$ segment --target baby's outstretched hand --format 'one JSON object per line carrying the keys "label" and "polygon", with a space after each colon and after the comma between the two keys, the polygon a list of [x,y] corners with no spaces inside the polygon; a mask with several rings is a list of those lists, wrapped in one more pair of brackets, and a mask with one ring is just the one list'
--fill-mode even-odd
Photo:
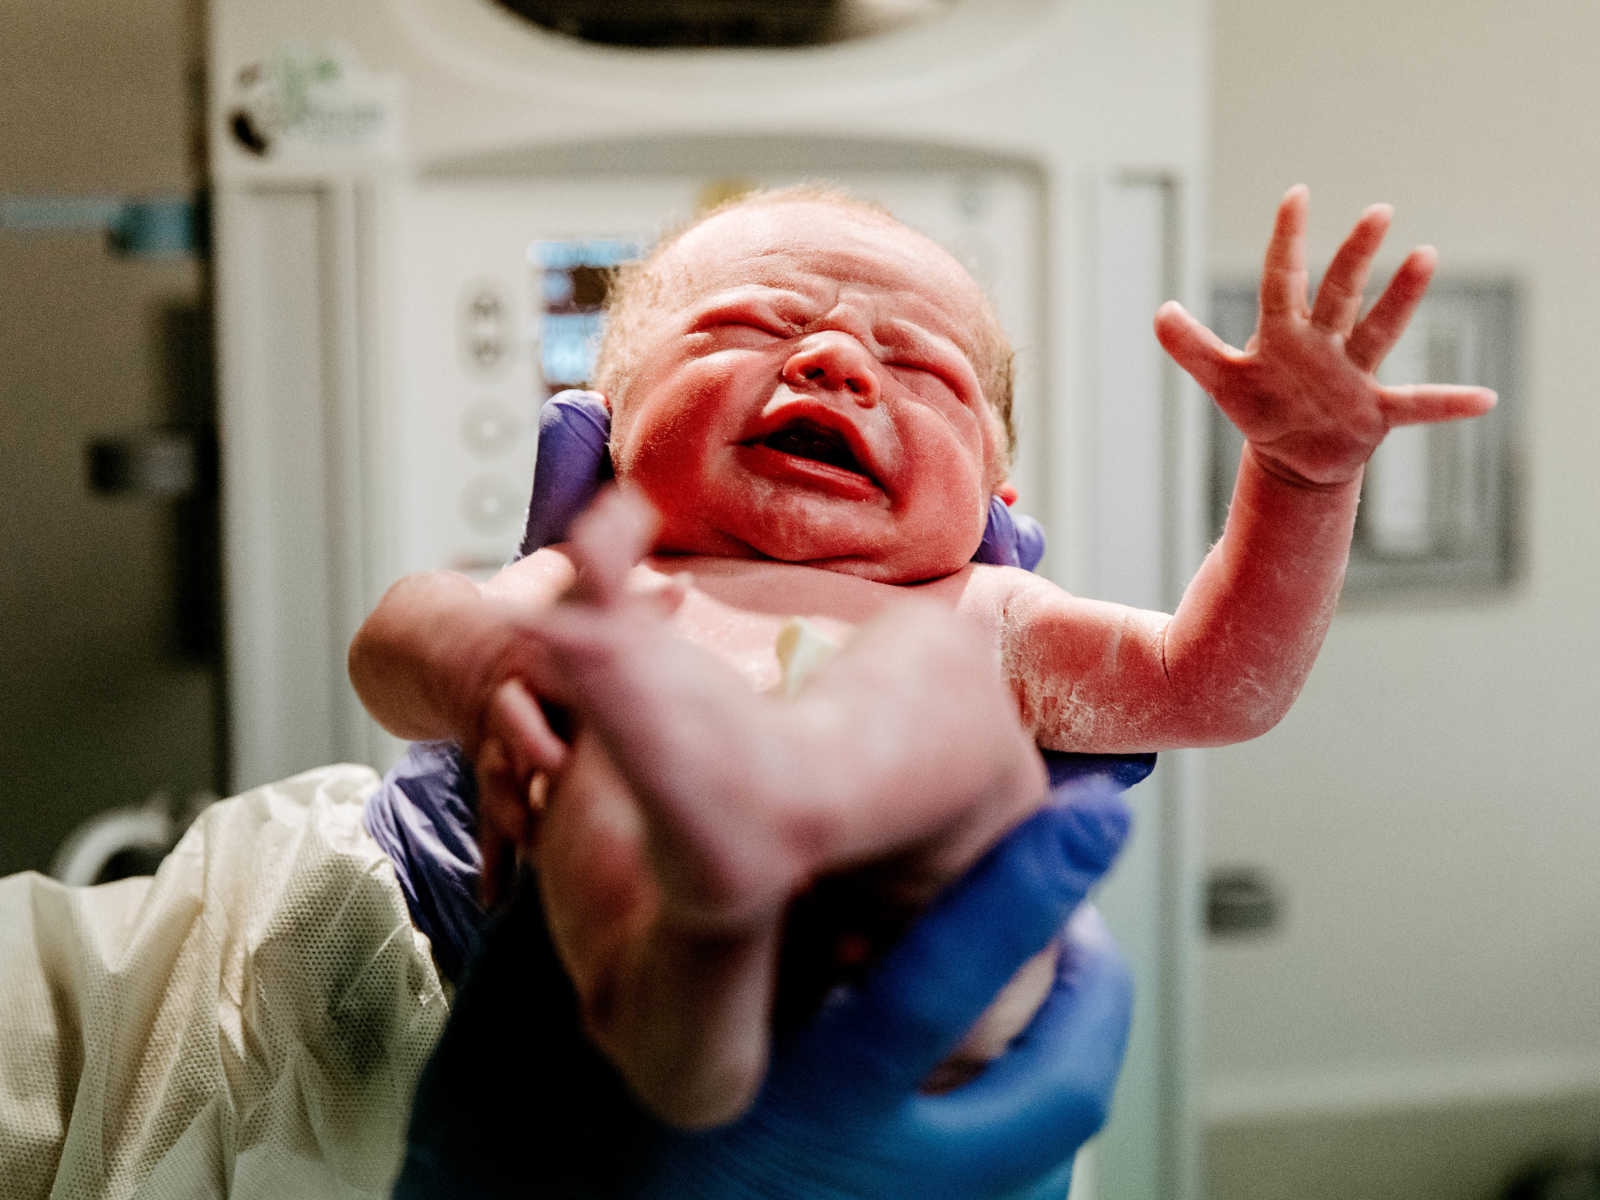
{"label": "baby's outstretched hand", "polygon": [[1374,257],[1389,226],[1393,210],[1385,204],[1368,207],[1337,252],[1308,308],[1304,241],[1309,190],[1297,184],[1281,200],[1264,262],[1256,330],[1243,350],[1229,346],[1175,302],[1164,304],[1155,316],[1156,335],[1168,353],[1213,399],[1245,437],[1260,467],[1297,486],[1332,487],[1354,480],[1390,428],[1481,415],[1495,404],[1495,394],[1487,388],[1430,384],[1396,387],[1381,385],[1373,373],[1401,336],[1425,292],[1437,261],[1432,247],[1413,249],[1365,317],[1361,315],[1362,293]]}

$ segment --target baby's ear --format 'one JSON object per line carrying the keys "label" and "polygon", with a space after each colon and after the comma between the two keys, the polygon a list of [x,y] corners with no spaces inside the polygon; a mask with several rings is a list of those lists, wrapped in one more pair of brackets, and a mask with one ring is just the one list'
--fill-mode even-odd
{"label": "baby's ear", "polygon": [[1009,505],[1015,497],[1014,489],[1008,499],[1006,491],[1010,488],[1009,473],[1012,465],[1008,432],[1005,425],[990,405],[986,403],[989,428],[985,449],[985,471],[991,493],[1001,497]]}
{"label": "baby's ear", "polygon": [[1019,494],[1016,487],[1007,479],[1002,481],[994,489],[993,494],[997,497],[1008,507],[1013,506],[1017,501]]}

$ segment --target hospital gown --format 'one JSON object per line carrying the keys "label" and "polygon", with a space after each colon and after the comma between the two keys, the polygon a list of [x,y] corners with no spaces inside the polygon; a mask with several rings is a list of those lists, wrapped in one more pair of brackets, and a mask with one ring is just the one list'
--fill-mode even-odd
{"label": "hospital gown", "polygon": [[5,1197],[185,1197],[385,1197],[400,1161],[412,1092],[447,1017],[448,998],[425,937],[414,929],[390,861],[362,827],[362,805],[379,781],[370,768],[334,765],[216,803],[200,816],[154,876],[77,890],[32,873],[0,879],[0,1187]]}

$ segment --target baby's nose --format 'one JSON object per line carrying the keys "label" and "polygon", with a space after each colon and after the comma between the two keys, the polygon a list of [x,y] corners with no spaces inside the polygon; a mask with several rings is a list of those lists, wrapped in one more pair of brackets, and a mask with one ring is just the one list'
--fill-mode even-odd
{"label": "baby's nose", "polygon": [[823,331],[806,338],[786,362],[782,372],[783,381],[791,388],[800,391],[820,389],[850,393],[859,406],[870,408],[878,402],[879,388],[875,359],[857,339],[840,331]]}

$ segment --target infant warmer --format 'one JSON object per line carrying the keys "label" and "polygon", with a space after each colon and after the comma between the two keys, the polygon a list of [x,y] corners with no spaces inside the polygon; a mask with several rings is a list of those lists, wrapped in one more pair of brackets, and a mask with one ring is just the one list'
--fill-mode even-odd
{"label": "infant warmer", "polygon": [[[538,403],[555,388],[584,380],[606,267],[706,204],[750,186],[826,179],[880,202],[957,253],[989,291],[1018,351],[1016,485],[1050,533],[1049,574],[1076,592],[1169,609],[1198,557],[1205,403],[1163,360],[1149,322],[1163,298],[1194,300],[1209,89],[1204,0],[832,0],[633,5],[523,0],[210,1],[209,126],[221,387],[231,786],[242,788],[343,758],[387,766],[395,745],[368,721],[344,678],[344,647],[388,582],[423,566],[493,571],[515,546],[529,487]],[[1114,1118],[1074,1194],[1178,1198],[1195,1194],[1186,1009],[1193,874],[1186,835],[1194,783],[1185,755],[1168,755],[1135,800],[1141,830],[1104,902],[1139,977],[1140,1011]]]}

